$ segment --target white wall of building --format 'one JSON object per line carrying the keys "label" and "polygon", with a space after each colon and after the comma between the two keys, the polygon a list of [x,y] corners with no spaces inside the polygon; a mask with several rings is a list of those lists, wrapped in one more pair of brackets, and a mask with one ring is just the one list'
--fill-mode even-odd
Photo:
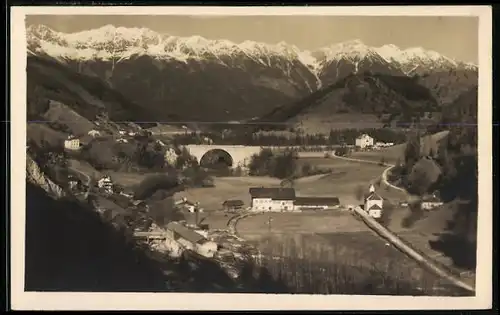
{"label": "white wall of building", "polygon": [[72,139],[70,140],[65,140],[64,145],[66,149],[75,150],[79,149],[80,147],[80,143],[79,139]]}
{"label": "white wall of building", "polygon": [[217,251],[217,245],[215,242],[211,241],[207,241],[205,242],[200,244],[196,244],[195,247],[195,251],[199,254],[206,257],[213,257]]}
{"label": "white wall of building", "polygon": [[440,206],[444,203],[440,202],[422,202],[421,204],[421,208],[425,210],[430,210]]}
{"label": "white wall of building", "polygon": [[252,210],[257,211],[290,211],[294,210],[293,200],[274,200],[270,198],[255,198],[253,199],[252,200]]}
{"label": "white wall of building", "polygon": [[374,139],[371,137],[367,135],[363,135],[355,140],[355,145],[361,148],[364,148],[369,146],[373,146],[374,142]]}
{"label": "white wall of building", "polygon": [[373,209],[368,211],[368,215],[374,218],[380,218],[382,214],[382,210],[378,209]]}
{"label": "white wall of building", "polygon": [[365,211],[367,211],[374,205],[378,205],[382,210],[383,208],[383,200],[378,199],[372,200],[368,199],[370,200],[366,200],[365,205]]}

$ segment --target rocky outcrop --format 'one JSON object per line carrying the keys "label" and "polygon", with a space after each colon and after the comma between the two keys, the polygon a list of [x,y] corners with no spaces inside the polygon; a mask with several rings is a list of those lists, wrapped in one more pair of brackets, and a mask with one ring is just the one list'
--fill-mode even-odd
{"label": "rocky outcrop", "polygon": [[27,154],[26,167],[26,179],[31,183],[40,187],[48,193],[48,195],[55,199],[60,199],[66,195],[62,188],[56,184],[45,175],[35,161]]}

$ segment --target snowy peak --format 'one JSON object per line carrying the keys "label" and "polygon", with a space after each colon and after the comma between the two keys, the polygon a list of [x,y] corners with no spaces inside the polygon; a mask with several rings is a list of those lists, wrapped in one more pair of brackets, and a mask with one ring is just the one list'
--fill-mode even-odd
{"label": "snowy peak", "polygon": [[[268,56],[277,55],[290,59],[297,59],[301,53],[297,47],[283,42],[274,45],[248,41],[238,44],[232,42],[228,40],[211,40],[200,36],[180,37],[161,34],[145,28],[132,28],[116,27],[112,25],[106,25],[97,29],[68,34],[54,31],[44,25],[37,25],[28,27],[28,46],[37,46],[35,50],[44,51],[50,55],[61,55],[69,49],[73,49],[81,52],[79,59],[93,58],[104,55],[100,52],[131,54],[129,53],[144,53],[159,58],[170,58],[184,60],[191,58],[204,58],[208,52],[216,57],[238,54],[260,56]],[[57,50],[55,46],[61,46]]]}
{"label": "snowy peak", "polygon": [[339,43],[321,49],[317,52],[323,55],[323,59],[326,61],[345,58],[350,59],[362,59],[375,54],[372,48],[366,45],[359,39],[354,39],[356,40],[352,40]]}
{"label": "snowy peak", "polygon": [[224,39],[212,40],[199,36],[181,37],[158,33],[146,28],[134,28],[116,27],[110,24],[96,29],[88,30],[69,34],[55,31],[44,25],[31,25],[27,30],[28,50],[34,53],[44,53],[57,58],[66,58],[74,60],[85,60],[98,59],[109,60],[115,58],[119,60],[129,58],[133,55],[147,55],[159,59],[170,59],[185,62],[190,59],[199,60],[210,59],[223,64],[227,58],[242,57],[248,58],[265,66],[273,66],[272,57],[278,57],[287,62],[289,67],[297,61],[305,66],[316,75],[320,72],[321,68],[336,60],[347,60],[355,63],[367,59],[377,63],[389,64],[401,68],[406,74],[418,67],[429,69],[436,69],[444,67],[460,67],[468,69],[477,69],[477,66],[457,61],[430,50],[419,47],[410,48],[403,50],[394,45],[390,44],[379,47],[370,47],[358,39],[342,42],[314,51],[303,51],[296,47],[285,42],[280,42],[276,44],[268,44],[248,40],[238,44]]}
{"label": "snowy peak", "polygon": [[399,64],[407,74],[419,67],[430,70],[459,68],[469,70],[477,70],[477,66],[471,63],[467,63],[450,58],[432,50],[427,50],[421,47],[413,47],[403,50],[394,45],[385,45],[374,49],[388,62],[391,62]]}

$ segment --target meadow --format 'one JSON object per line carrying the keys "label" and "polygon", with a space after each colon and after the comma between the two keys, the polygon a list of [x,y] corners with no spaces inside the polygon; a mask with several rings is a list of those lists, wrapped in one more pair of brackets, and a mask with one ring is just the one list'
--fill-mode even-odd
{"label": "meadow", "polygon": [[250,201],[249,188],[262,186],[269,187],[279,187],[281,181],[270,177],[218,177],[214,178],[215,187],[191,188],[175,194],[175,198],[178,199],[185,197],[192,202],[199,201],[202,207],[207,211],[212,211],[221,210],[223,201],[230,199],[238,199],[243,201],[246,207],[250,206]]}
{"label": "meadow", "polygon": [[271,275],[285,283],[292,292],[297,293],[335,294],[418,295],[466,295],[461,291],[439,279],[393,247],[384,243],[374,233],[367,231],[354,233],[296,234],[267,235],[253,242],[259,249],[262,255],[257,261],[261,266],[265,266]]}
{"label": "meadow", "polygon": [[[272,234],[299,234],[322,233],[343,233],[367,231],[366,225],[351,214],[344,210],[328,210],[326,211],[310,211],[291,213],[291,212],[259,214],[247,217],[238,221],[236,228],[239,235],[246,239],[253,239]],[[271,228],[268,224],[271,219]]]}
{"label": "meadow", "polygon": [[[348,157],[352,158],[366,160],[375,162],[379,162],[383,159],[387,163],[391,164],[395,164],[399,161],[404,161],[404,153],[406,148],[406,144],[400,144],[394,146],[372,151],[360,151],[351,153]],[[431,147],[436,153],[438,146],[438,142],[448,135],[448,131],[444,131],[434,134],[425,136],[421,138],[421,149],[427,152],[423,152],[423,154],[428,154]]]}

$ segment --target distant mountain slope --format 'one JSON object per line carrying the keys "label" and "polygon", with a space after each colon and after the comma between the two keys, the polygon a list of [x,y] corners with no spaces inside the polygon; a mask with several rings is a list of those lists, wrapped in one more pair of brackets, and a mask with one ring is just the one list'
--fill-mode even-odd
{"label": "distant mountain slope", "polygon": [[373,48],[367,46],[358,40],[354,40],[334,45],[320,50],[314,53],[318,60],[320,70],[318,75],[325,86],[339,81],[352,74],[362,73],[366,71],[370,71],[374,73],[403,76],[404,72],[397,66],[387,61]]}
{"label": "distant mountain slope", "polygon": [[478,74],[477,69],[449,69],[451,70],[428,72],[418,76],[418,82],[422,85],[430,89],[435,97],[439,102],[441,104],[448,104],[452,102],[461,94],[478,85]]}
{"label": "distant mountain slope", "polygon": [[303,123],[312,120],[318,123],[321,118],[324,125],[329,125],[328,117],[334,119],[336,115],[351,114],[370,114],[381,119],[383,115],[388,116],[386,123],[394,120],[411,121],[412,117],[418,116],[420,112],[437,110],[438,105],[430,91],[417,83],[415,79],[404,76],[395,76],[380,74],[363,73],[355,75],[350,75],[334,84],[325,87],[292,105],[279,107],[259,119],[263,122],[287,122]]}
{"label": "distant mountain slope", "polygon": [[107,86],[103,81],[98,78],[92,77],[77,73],[65,66],[52,59],[35,56],[29,56],[27,63],[27,104],[28,118],[35,119],[43,119],[42,115],[49,110],[49,100],[55,101],[67,106],[83,117],[90,121],[94,121],[97,115],[103,114],[108,115],[110,119],[117,121],[121,121],[151,118],[154,117],[154,111],[145,113],[139,105],[130,101],[122,95]]}
{"label": "distant mountain slope", "polygon": [[196,36],[184,38],[159,34],[145,29],[130,29],[108,26],[98,29],[72,34],[63,34],[42,26],[33,26],[28,29],[28,50],[36,54],[49,56],[69,65],[77,72],[98,76],[129,99],[142,104],[147,111],[157,112],[156,118],[166,121],[179,116],[184,120],[201,121],[221,121],[248,118],[262,114],[272,107],[298,99],[316,90],[319,83],[317,78],[310,67],[306,65],[308,58],[295,47],[283,44],[267,45],[248,41],[238,45],[225,40],[212,41]]}

